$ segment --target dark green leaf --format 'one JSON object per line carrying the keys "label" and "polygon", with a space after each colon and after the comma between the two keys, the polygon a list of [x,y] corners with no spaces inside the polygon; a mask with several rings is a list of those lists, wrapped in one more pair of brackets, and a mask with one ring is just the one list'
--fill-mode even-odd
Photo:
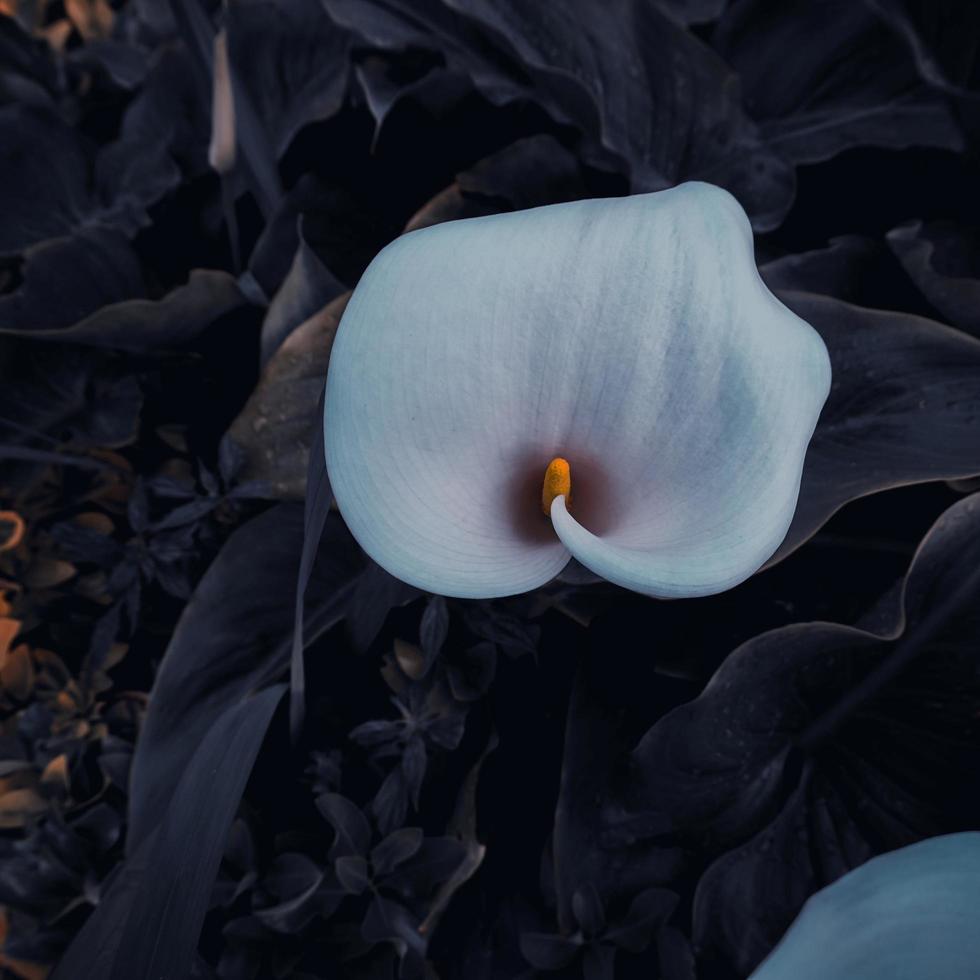
{"label": "dark green leaf", "polygon": [[914,483],[962,478],[980,473],[980,443],[975,436],[980,415],[980,341],[927,319],[902,313],[861,308],[824,296],[792,292],[780,294],[783,301],[821,333],[830,354],[833,374],[832,388],[806,455],[799,500],[791,528],[772,561],[777,561],[802,544],[845,503],[872,493]]}
{"label": "dark green leaf", "polygon": [[133,846],[109,891],[58,964],[52,980],[76,980],[80,977],[98,977],[102,980],[184,980],[189,972],[228,832],[261,742],[286,687],[279,685],[232,704],[215,719],[183,771],[151,831]]}
{"label": "dark green leaf", "polygon": [[[278,678],[287,670],[292,637],[295,589],[303,537],[303,513],[298,505],[279,505],[242,526],[233,534],[202,579],[178,624],[153,687],[150,707],[134,758],[131,783],[129,848],[137,846],[155,825],[173,788],[216,716]],[[361,554],[337,516],[327,521],[328,528],[313,576],[306,633],[309,640],[339,620],[362,562]]]}
{"label": "dark green leaf", "polygon": [[875,854],[925,837],[972,827],[980,743],[978,723],[977,597],[980,593],[980,495],[959,501],[942,516],[922,543],[898,592],[889,594],[861,628],[827,623],[796,624],[759,635],[731,653],[698,699],[675,709],[650,730],[634,752],[637,805],[669,816],[680,839],[708,854],[719,854],[699,883],[695,904],[695,943],[722,951],[742,974],[750,971],[769,950],[809,895]]}
{"label": "dark green leaf", "polygon": [[835,0],[816,5],[803,0],[784,0],[776,6],[767,0],[744,0],[730,5],[717,26],[714,41],[724,58],[739,72],[750,114],[758,122],[765,145],[796,164],[825,160],[853,146],[879,146],[898,149],[915,145],[960,149],[964,138],[945,99],[921,82],[913,60],[899,38],[868,9],[869,4]]}
{"label": "dark green leaf", "polygon": [[384,876],[414,856],[422,846],[424,834],[420,828],[403,828],[390,834],[372,849],[370,857],[371,865],[375,876]]}

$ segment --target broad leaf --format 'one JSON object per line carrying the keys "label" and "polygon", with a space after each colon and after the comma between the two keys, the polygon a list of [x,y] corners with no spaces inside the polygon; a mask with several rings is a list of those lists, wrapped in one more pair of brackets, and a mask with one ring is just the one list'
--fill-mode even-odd
{"label": "broad leaf", "polygon": [[104,209],[103,220],[122,231],[132,233],[150,223],[147,209],[184,181],[205,172],[209,123],[207,101],[201,98],[200,77],[195,75],[193,59],[184,46],[170,45],[148,59],[146,76],[124,114],[117,138],[100,149],[94,165],[94,177],[100,203]]}
{"label": "broad leaf", "polygon": [[294,330],[328,303],[346,292],[346,288],[318,256],[307,240],[305,221],[301,218],[298,223],[298,244],[290,269],[271,302],[262,326],[261,359],[264,365]]}
{"label": "broad leaf", "polygon": [[956,0],[864,0],[865,4],[905,41],[923,79],[933,86],[963,97],[976,99],[980,86],[980,60],[975,42],[980,30],[980,10],[974,4],[962,4]]}
{"label": "broad leaf", "polygon": [[282,155],[297,132],[307,123],[330,117],[340,109],[347,90],[349,37],[329,20],[318,0],[247,0],[228,6],[227,13],[229,56],[239,90],[236,97],[246,94],[255,112],[256,119],[277,156]]}
{"label": "broad leaf", "polygon": [[44,334],[69,328],[105,306],[140,297],[144,294],[144,283],[138,260],[124,236],[112,232],[92,230],[65,237],[49,239],[27,248],[24,258],[21,285],[15,291],[0,296],[0,328],[5,332]]}
{"label": "broad leaf", "polygon": [[21,105],[0,106],[0,212],[4,217],[0,234],[0,255],[17,253],[48,238],[61,237],[78,227],[96,207],[89,188],[90,161],[77,134],[52,112],[37,110]]}
{"label": "broad leaf", "polygon": [[622,653],[614,652],[598,627],[579,664],[568,708],[559,795],[555,812],[553,840],[554,879],[559,925],[564,932],[574,931],[575,923],[586,925],[575,906],[584,892],[594,889],[606,903],[634,896],[652,885],[670,882],[682,865],[680,852],[671,840],[637,843],[636,838],[664,836],[670,827],[667,820],[642,825],[643,835],[623,826],[631,815],[622,808],[622,789],[633,777],[624,764],[650,712],[677,702],[679,682],[651,672],[651,657],[638,657],[630,645]]}
{"label": "broad leaf", "polygon": [[903,294],[915,290],[910,283],[905,283],[898,263],[880,240],[861,235],[842,235],[830,239],[826,246],[800,253],[782,256],[759,265],[760,275],[770,290],[810,292],[828,296],[860,306],[888,309],[896,308],[895,301],[903,299]]}
{"label": "broad leaf", "polygon": [[980,441],[976,437],[976,421],[980,413],[980,340],[921,317],[895,312],[867,309],[812,293],[781,293],[779,298],[821,333],[831,357],[833,385],[807,452],[797,508],[790,530],[770,564],[783,558],[805,541],[845,503],[876,492],[910,484],[967,477],[980,473]]}
{"label": "broad leaf", "polygon": [[673,710],[650,730],[632,754],[637,780],[633,807],[668,818],[680,840],[717,856],[700,881],[695,901],[695,943],[721,951],[744,975],[761,960],[811,893],[880,851],[972,825],[980,743],[976,711],[980,690],[975,639],[980,582],[980,496],[972,496],[947,510],[921,545],[899,592],[886,598],[860,628],[826,623],[798,624],[762,634],[731,653],[697,700]]}
{"label": "broad leaf", "polygon": [[[4,341],[4,357],[0,367],[0,428],[3,444],[11,449],[13,458],[29,460],[32,456],[40,462],[57,463],[59,454],[81,461],[82,465],[107,466],[102,462],[79,456],[83,451],[96,447],[118,447],[130,443],[138,431],[143,395],[138,378],[126,369],[119,359],[103,352],[83,349],[76,345],[39,345],[29,341],[10,338]],[[37,466],[7,466],[2,473],[4,487],[24,486],[37,476]]]}
{"label": "broad leaf", "polygon": [[[178,349],[192,342],[220,318],[246,306],[246,298],[230,274],[217,270],[193,269],[188,280],[158,300],[111,296],[109,276],[122,274],[118,263],[108,269],[113,253],[96,251],[90,235],[80,234],[72,238],[48,242],[31,250],[37,257],[27,265],[28,277],[23,288],[11,297],[0,299],[0,316],[7,314],[9,303],[10,320],[5,318],[0,333],[20,334],[35,339],[61,341],[83,345],[150,354]],[[64,292],[63,281],[69,289],[77,276],[78,290]],[[59,284],[56,291],[51,287],[56,279]]]}
{"label": "broad leaf", "polygon": [[[292,636],[295,591],[303,537],[302,507],[281,504],[242,526],[233,534],[201,580],[175,630],[151,693],[150,707],[134,757],[130,790],[130,826],[128,844],[130,854],[150,834],[182,773],[213,726],[215,718],[281,676],[288,667]],[[364,558],[338,517],[331,515],[308,593],[307,637],[309,641],[340,620]]]}
{"label": "broad leaf", "polygon": [[887,236],[888,243],[909,276],[936,310],[952,324],[980,338],[980,236],[977,231],[948,222],[923,223],[917,220],[891,230]]}
{"label": "broad leaf", "polygon": [[370,859],[373,871],[376,876],[386,875],[415,855],[422,845],[424,837],[422,829],[415,827],[407,827],[391,833],[372,849]]}
{"label": "broad leaf", "polygon": [[0,238],[0,254],[14,254],[49,238],[59,238],[86,227],[102,223],[130,236],[149,222],[146,209],[179,183],[184,169],[193,174],[201,171],[206,140],[206,120],[194,95],[194,76],[188,72],[188,58],[181,48],[162,51],[131,104],[127,107],[117,139],[95,152],[92,146],[50,109],[14,103],[0,108],[0,210],[5,215]]}
{"label": "broad leaf", "polygon": [[316,801],[317,808],[334,829],[335,838],[330,850],[330,859],[353,856],[366,858],[371,838],[371,828],[366,818],[358,807],[346,797],[336,793],[327,793],[319,796]]}
{"label": "broad leaf", "polygon": [[271,498],[301,499],[306,492],[308,462],[316,420],[316,406],[322,393],[331,346],[350,293],[345,293],[311,316],[290,333],[266,365],[250,398],[231,426],[226,437],[244,452],[245,461],[239,479],[263,481]]}
{"label": "broad leaf", "polygon": [[397,223],[372,210],[369,205],[341,187],[326,183],[313,174],[306,173],[289,189],[266,224],[249,258],[249,272],[267,297],[273,296],[287,276],[300,242],[300,228],[302,223],[302,237],[324,265],[349,287],[355,283],[374,255],[397,230]]}
{"label": "broad leaf", "polygon": [[228,832],[265,731],[285,689],[281,684],[230,705],[218,714],[164,801],[164,808],[151,832],[140,840],[117,873],[109,891],[62,958],[53,975],[53,980],[75,980],[80,977],[98,977],[104,980],[183,980],[189,973]]}
{"label": "broad leaf", "polygon": [[816,5],[803,0],[787,0],[775,5],[769,0],[744,0],[731,4],[716,28],[713,40],[723,57],[737,70],[744,87],[746,103],[767,146],[794,163],[820,162],[854,146],[878,146],[895,149],[921,145],[960,150],[964,139],[944,98],[924,85],[904,44],[864,4],[841,0]]}
{"label": "broad leaf", "polygon": [[397,0],[383,4],[374,0],[322,0],[331,16],[378,49],[395,50],[418,47],[438,52],[452,70],[465,73],[488,99],[498,104],[522,100],[538,101],[559,122],[575,125],[586,135],[591,160],[626,171],[635,190],[655,190],[686,179],[705,179],[732,189],[760,230],[777,225],[791,203],[794,188],[792,169],[762,144],[754,126],[741,109],[737,82],[722,60],[655,5],[628,0],[599,5],[578,1],[560,6],[483,0]]}

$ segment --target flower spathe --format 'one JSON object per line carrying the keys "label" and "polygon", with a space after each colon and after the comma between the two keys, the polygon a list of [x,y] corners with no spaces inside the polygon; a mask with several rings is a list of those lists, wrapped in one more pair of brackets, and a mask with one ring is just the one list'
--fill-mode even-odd
{"label": "flower spathe", "polygon": [[[581,201],[442,224],[403,235],[377,255],[351,297],[331,352],[324,408],[325,460],[337,504],[353,535],[370,556],[393,575],[419,588],[453,597],[486,598],[526,592],[552,579],[573,556],[601,577],[638,592],[665,597],[703,595],[730,588],[756,571],[781,543],[796,505],[804,453],[830,386],[829,356],[817,332],[772,297],[757,275],[750,224],[730,194],[706,183],[688,183],[666,191],[623,198]],[[551,497],[550,520],[542,511],[542,481],[556,459],[570,469],[570,493]]]}
{"label": "flower spathe", "polygon": [[973,980],[980,975],[980,931],[977,927],[977,909],[980,904],[980,832],[967,832],[928,839],[870,860],[811,897],[787,933],[749,980]]}

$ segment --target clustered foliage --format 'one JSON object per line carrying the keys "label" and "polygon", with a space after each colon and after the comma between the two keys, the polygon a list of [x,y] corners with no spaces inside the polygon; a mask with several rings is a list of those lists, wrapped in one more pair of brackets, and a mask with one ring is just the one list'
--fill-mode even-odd
{"label": "clustered foliage", "polygon": [[[980,133],[980,7],[965,0],[541,0],[0,0],[0,974],[23,978],[461,978],[742,978],[761,962],[810,894],[874,855],[932,835],[978,827],[980,535],[980,217],[975,172]],[[304,605],[305,684],[290,693],[306,707],[301,730],[289,735],[290,663],[307,463],[333,335],[350,291],[375,252],[402,231],[456,218],[659,188],[693,178],[728,187],[752,218],[761,273],[770,288],[823,335],[835,382],[808,454],[796,520],[770,567],[726,595],[668,603],[628,594],[573,567],[536,593],[499,601],[445,600],[397,583],[358,549],[335,511],[328,515]],[[219,175],[208,163],[215,72],[226,50],[237,139],[234,164]]]}

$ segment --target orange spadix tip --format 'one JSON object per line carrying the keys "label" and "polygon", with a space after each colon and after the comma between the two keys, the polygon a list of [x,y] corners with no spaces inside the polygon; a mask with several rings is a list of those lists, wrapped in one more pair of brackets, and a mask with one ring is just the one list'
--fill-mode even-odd
{"label": "orange spadix tip", "polygon": [[571,488],[570,465],[564,458],[556,457],[548,465],[545,472],[542,488],[541,503],[543,512],[549,517],[552,503],[556,497],[564,495],[566,499],[566,507],[571,503]]}

